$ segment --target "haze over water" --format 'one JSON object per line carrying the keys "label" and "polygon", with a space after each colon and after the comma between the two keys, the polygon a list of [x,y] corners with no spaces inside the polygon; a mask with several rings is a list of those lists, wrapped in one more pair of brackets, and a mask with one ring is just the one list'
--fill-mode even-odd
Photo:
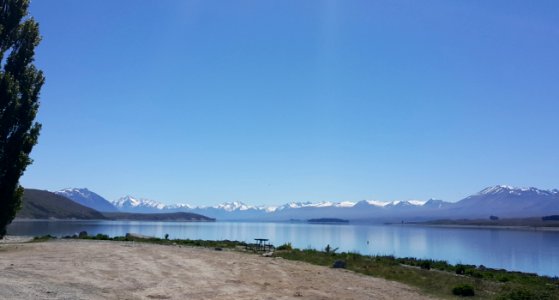
{"label": "haze over water", "polygon": [[482,265],[493,268],[503,268],[509,270],[537,273],[541,275],[559,276],[559,231],[543,231],[473,228],[452,228],[400,225],[339,225],[296,223],[267,223],[225,222],[205,223],[173,222],[101,221],[22,221],[13,223],[9,228],[9,233],[16,235],[39,235],[50,234],[59,236],[70,235],[84,230],[91,234],[103,233],[112,236],[121,236],[131,232],[151,236],[162,237],[167,233],[174,239],[234,240],[252,242],[254,238],[267,238],[276,246],[289,242],[296,248],[307,248],[322,249],[328,245],[341,251],[354,251],[364,254],[377,254],[445,260],[454,264],[458,263]]}

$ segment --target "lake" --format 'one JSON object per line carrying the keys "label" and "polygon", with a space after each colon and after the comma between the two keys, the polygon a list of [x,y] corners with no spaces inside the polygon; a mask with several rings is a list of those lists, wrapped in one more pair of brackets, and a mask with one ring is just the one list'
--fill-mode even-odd
{"label": "lake", "polygon": [[454,264],[458,263],[483,265],[487,267],[535,273],[551,276],[559,276],[559,231],[547,231],[475,228],[459,228],[401,225],[314,224],[298,223],[203,222],[155,222],[133,221],[16,221],[9,226],[8,233],[14,235],[44,235],[49,234],[57,236],[71,235],[84,230],[93,235],[101,233],[111,236],[121,236],[130,232],[159,237],[169,234],[170,238],[216,240],[235,240],[249,242],[254,242],[254,238],[267,238],[276,246],[290,241],[294,247],[303,249],[307,248],[322,249],[328,245],[341,251],[354,251],[363,254],[377,254],[445,260]]}

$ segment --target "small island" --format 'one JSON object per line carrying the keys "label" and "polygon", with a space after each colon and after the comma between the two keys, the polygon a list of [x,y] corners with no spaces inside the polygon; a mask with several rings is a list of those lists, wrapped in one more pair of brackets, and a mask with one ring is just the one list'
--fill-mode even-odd
{"label": "small island", "polygon": [[345,224],[349,223],[349,220],[340,219],[336,218],[318,218],[316,219],[308,219],[307,222],[310,223],[331,224]]}

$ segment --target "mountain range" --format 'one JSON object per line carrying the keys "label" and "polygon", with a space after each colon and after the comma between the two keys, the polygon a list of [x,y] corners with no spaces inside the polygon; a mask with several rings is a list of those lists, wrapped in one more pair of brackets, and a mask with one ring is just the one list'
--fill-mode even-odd
{"label": "mountain range", "polygon": [[403,220],[410,221],[429,220],[446,218],[450,219],[467,218],[487,218],[491,215],[510,218],[515,217],[533,217],[554,214],[559,214],[559,193],[558,189],[550,190],[543,190],[535,188],[520,188],[503,185],[499,185],[486,188],[475,194],[456,202],[449,202],[433,199],[422,201],[417,200],[384,202],[379,201],[365,200],[357,202],[293,202],[278,206],[256,206],[248,205],[242,202],[228,202],[213,206],[193,206],[186,204],[179,204],[167,205],[157,201],[127,196],[111,202],[96,194],[86,189],[67,189],[55,192],[85,206],[106,212],[157,213],[191,212],[222,220],[278,221],[295,220],[304,220],[316,218],[340,218],[357,221],[398,221]]}

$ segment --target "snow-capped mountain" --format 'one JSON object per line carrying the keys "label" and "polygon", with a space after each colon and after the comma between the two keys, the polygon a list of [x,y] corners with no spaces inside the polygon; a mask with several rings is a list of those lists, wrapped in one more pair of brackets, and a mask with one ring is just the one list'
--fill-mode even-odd
{"label": "snow-capped mountain", "polygon": [[358,202],[342,201],[344,202],[320,202],[316,203],[306,202],[294,202],[283,205],[277,208],[269,218],[275,220],[280,220],[299,219],[303,220],[313,218],[338,218],[354,220],[365,220],[369,219],[384,220],[392,220],[412,214],[421,215],[429,211],[440,209],[446,205],[441,200],[441,207],[432,205],[432,201],[420,201],[416,200],[387,202],[371,200],[363,200]]}
{"label": "snow-capped mountain", "polygon": [[351,208],[357,205],[366,206],[382,207],[399,206],[420,206],[424,205],[427,201],[412,200],[406,201],[395,201],[387,202],[372,200],[363,200],[359,202],[344,201],[340,202],[325,201],[316,203],[310,202],[293,202],[277,207],[277,211],[288,209],[303,208],[325,208],[329,207],[344,208]]}
{"label": "snow-capped mountain", "polygon": [[527,188],[523,188],[515,187],[504,185],[496,185],[498,186],[489,187],[482,190],[476,195],[500,195],[505,194],[521,196],[522,195],[540,195],[551,196],[557,194],[559,190],[553,189],[555,190],[543,190],[532,187]]}
{"label": "snow-capped mountain", "polygon": [[127,195],[127,196],[120,198],[117,200],[112,202],[113,205],[118,208],[119,211],[126,212],[149,213],[160,212],[166,208],[166,205],[157,201],[147,199],[132,197],[134,196]]}
{"label": "snow-capped mountain", "polygon": [[276,208],[275,206],[254,206],[243,203],[243,202],[236,201],[234,202],[227,202],[212,206],[205,206],[192,208],[190,211],[212,217],[221,220],[263,220],[272,215]]}
{"label": "snow-capped mountain", "polygon": [[499,185],[486,188],[476,194],[468,197],[452,205],[449,211],[453,216],[478,217],[490,215],[495,215],[505,217],[526,217],[539,216],[559,213],[559,193],[555,190],[546,190],[538,189],[533,187],[525,188],[514,187],[505,185]]}
{"label": "snow-capped mountain", "polygon": [[[490,215],[495,215],[503,218],[510,217],[526,217],[559,214],[559,190],[545,190],[534,188],[520,188],[503,185],[499,185],[486,188],[475,194],[457,202],[453,203],[435,199],[430,199],[426,201],[419,200],[393,201],[388,202],[372,200],[363,200],[356,202],[347,201],[337,202],[332,201],[312,202],[292,202],[277,206],[254,206],[238,201],[224,203],[212,206],[193,206],[186,204],[179,204],[167,205],[157,201],[127,196],[112,202],[112,206],[123,212],[149,213],[190,212],[196,213],[220,220],[284,221],[292,219],[304,220],[314,218],[339,218],[353,220],[378,221],[422,220],[448,218],[486,218]],[[67,189],[57,192],[79,203],[97,209],[90,204],[82,203],[96,194],[86,189]],[[102,203],[96,197],[94,203]]]}
{"label": "snow-capped mountain", "polygon": [[220,209],[224,210],[229,212],[237,210],[246,210],[253,209],[256,207],[250,206],[242,202],[238,202],[236,201],[234,202],[228,202],[220,204],[216,206],[213,206],[213,208]]}
{"label": "snow-capped mountain", "polygon": [[91,191],[86,188],[68,188],[63,190],[55,191],[54,193],[65,197],[77,203],[96,210],[102,212],[114,212],[119,210],[114,206],[107,200],[99,195]]}
{"label": "snow-capped mountain", "polygon": [[186,204],[170,204],[172,205],[167,205],[165,208],[169,210],[180,210],[189,209],[193,208],[193,206]]}
{"label": "snow-capped mountain", "polygon": [[[460,201],[454,203],[436,199],[423,200],[393,201],[388,202],[372,200],[364,200],[357,202],[334,202],[328,201],[315,203],[311,202],[293,202],[275,207],[255,207],[244,204],[237,205],[236,209],[231,209],[231,205],[224,205],[201,209],[195,208],[196,212],[209,215],[218,219],[226,219],[237,220],[248,219],[276,221],[294,219],[325,218],[329,217],[356,220],[422,220],[444,218],[486,218],[490,215],[496,215],[502,217],[526,217],[559,214],[559,190],[545,190],[534,188],[520,188],[501,185],[486,188],[479,192]],[[225,207],[229,208],[227,213],[223,213]],[[242,207],[244,213],[240,213]]]}

